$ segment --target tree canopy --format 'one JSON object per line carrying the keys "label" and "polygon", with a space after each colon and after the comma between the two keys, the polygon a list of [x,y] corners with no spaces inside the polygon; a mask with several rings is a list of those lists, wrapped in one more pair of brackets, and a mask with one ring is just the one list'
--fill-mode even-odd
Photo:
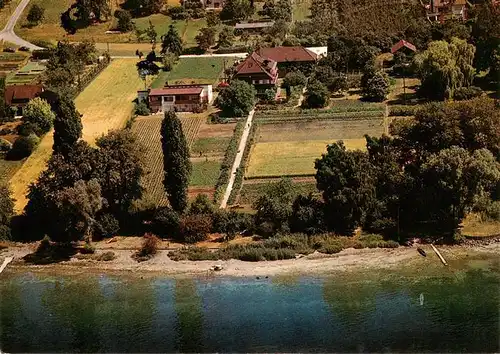
{"label": "tree canopy", "polygon": [[221,109],[221,115],[228,117],[242,117],[248,115],[255,103],[256,91],[254,87],[246,82],[238,80],[232,80],[229,86],[222,89],[217,98],[215,103],[217,107]]}
{"label": "tree canopy", "polygon": [[166,112],[162,124],[161,129],[164,171],[164,178],[163,183],[171,208],[179,213],[183,213],[186,209],[188,204],[187,195],[191,171],[192,169],[190,158],[189,149],[183,132],[181,123],[175,112]]}
{"label": "tree canopy", "polygon": [[76,109],[74,102],[69,96],[59,96],[57,102],[53,105],[55,113],[54,128],[54,140],[53,149],[55,153],[60,153],[67,154],[82,136],[82,132],[83,126],[81,120],[80,114]]}
{"label": "tree canopy", "polygon": [[162,47],[161,54],[169,53],[173,53],[177,55],[177,56],[181,54],[183,49],[182,45],[182,41],[176,29],[173,25],[170,25],[167,33],[161,37],[162,43]]}

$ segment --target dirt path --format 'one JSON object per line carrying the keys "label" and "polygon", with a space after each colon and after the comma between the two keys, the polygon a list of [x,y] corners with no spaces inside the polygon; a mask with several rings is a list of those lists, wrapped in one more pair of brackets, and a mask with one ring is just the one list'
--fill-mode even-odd
{"label": "dirt path", "polygon": [[242,136],[235,159],[233,165],[231,172],[230,178],[222,201],[220,207],[221,209],[226,208],[229,197],[232,191],[236,175],[236,171],[240,166],[241,162],[244,152],[252,124],[255,111],[254,108],[249,114],[246,122]]}
{"label": "dirt path", "polygon": [[8,22],[4,28],[0,33],[0,39],[4,40],[4,41],[13,43],[17,45],[27,47],[32,50],[43,49],[43,48],[37,46],[29,42],[24,40],[16,35],[14,31],[15,26],[17,22],[21,16],[24,10],[28,5],[30,0],[22,0],[18,6],[13,13]]}

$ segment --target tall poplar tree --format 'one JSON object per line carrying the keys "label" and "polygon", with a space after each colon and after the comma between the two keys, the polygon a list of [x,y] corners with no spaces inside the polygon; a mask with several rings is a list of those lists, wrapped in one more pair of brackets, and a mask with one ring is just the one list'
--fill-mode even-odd
{"label": "tall poplar tree", "polygon": [[188,204],[187,197],[188,186],[192,167],[190,160],[189,150],[182,128],[181,123],[175,112],[166,112],[161,128],[162,144],[164,167],[164,186],[171,208],[180,213],[184,212]]}
{"label": "tall poplar tree", "polygon": [[55,153],[61,153],[66,155],[70,152],[72,148],[81,137],[83,128],[80,115],[76,108],[74,103],[69,96],[60,96],[57,101],[53,105],[53,110],[55,113],[56,117],[54,121],[54,142],[53,149]]}

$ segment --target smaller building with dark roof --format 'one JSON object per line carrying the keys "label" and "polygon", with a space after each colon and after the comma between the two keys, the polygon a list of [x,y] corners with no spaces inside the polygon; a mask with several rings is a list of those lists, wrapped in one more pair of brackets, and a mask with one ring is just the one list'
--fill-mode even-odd
{"label": "smaller building with dark roof", "polygon": [[27,105],[30,100],[35,98],[39,96],[44,90],[43,85],[10,85],[5,87],[4,92],[4,99],[7,106],[18,107],[18,114],[22,115],[23,108]]}

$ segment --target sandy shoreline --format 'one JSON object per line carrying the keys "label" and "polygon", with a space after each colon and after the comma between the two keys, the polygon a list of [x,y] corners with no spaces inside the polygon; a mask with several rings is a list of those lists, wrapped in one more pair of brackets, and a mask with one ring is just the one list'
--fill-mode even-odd
{"label": "sandy shoreline", "polygon": [[[317,253],[290,260],[255,262],[246,262],[238,260],[216,261],[173,261],[168,256],[168,251],[161,251],[153,258],[145,262],[138,263],[130,257],[134,251],[116,249],[112,250],[117,256],[115,260],[107,262],[101,261],[72,259],[68,261],[47,265],[34,265],[26,263],[22,260],[23,256],[32,252],[29,247],[10,247],[0,252],[0,263],[7,257],[14,257],[14,261],[10,264],[4,272],[13,271],[17,272],[30,271],[69,272],[121,272],[145,274],[149,273],[162,274],[172,276],[201,276],[205,275],[242,277],[257,276],[296,275],[318,275],[351,270],[367,269],[376,270],[393,269],[401,265],[411,265],[417,267],[442,267],[440,261],[429,245],[422,245],[427,253],[427,257],[420,256],[414,247],[402,247],[395,249],[347,249],[337,254],[327,255]],[[484,255],[489,256],[500,256],[500,243],[494,243],[489,245],[479,246],[439,246],[440,252],[451,265],[455,262],[466,258]],[[217,272],[209,271],[216,264],[221,264],[224,270]],[[105,251],[98,250],[98,254]]]}

